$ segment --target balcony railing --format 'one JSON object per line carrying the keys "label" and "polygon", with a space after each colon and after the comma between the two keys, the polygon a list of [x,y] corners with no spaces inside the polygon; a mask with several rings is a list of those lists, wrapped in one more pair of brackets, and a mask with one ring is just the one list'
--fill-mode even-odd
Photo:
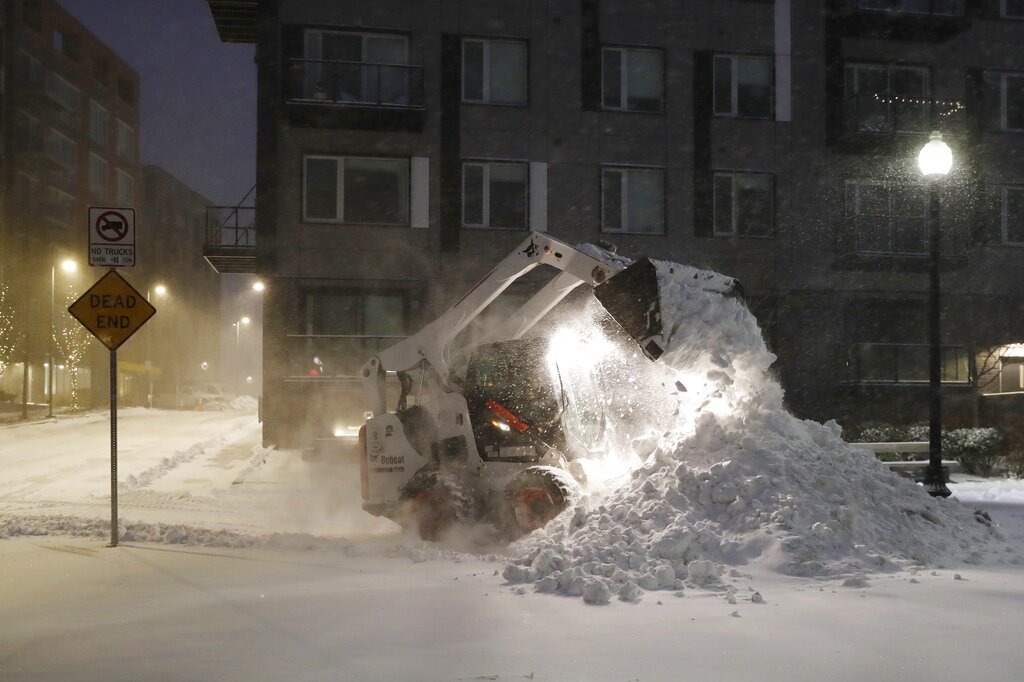
{"label": "balcony railing", "polygon": [[250,273],[255,271],[255,250],[256,242],[255,221],[256,215],[254,207],[246,206],[225,207],[221,206],[209,206],[206,211],[206,222],[204,256],[214,269],[221,273]]}
{"label": "balcony railing", "polygon": [[[850,370],[849,381],[858,384],[927,384],[929,380],[929,345],[908,343],[854,343],[849,346],[847,364]],[[944,345],[941,349],[941,383],[964,384],[970,383],[968,355],[964,346]]]}
{"label": "balcony railing", "polygon": [[423,66],[291,58],[290,63],[290,79],[287,96],[288,101],[339,106],[421,109],[424,105]]}

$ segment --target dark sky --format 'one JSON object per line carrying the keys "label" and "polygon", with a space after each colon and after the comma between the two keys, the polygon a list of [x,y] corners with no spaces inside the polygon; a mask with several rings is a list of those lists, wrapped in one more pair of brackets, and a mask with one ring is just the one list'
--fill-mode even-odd
{"label": "dark sky", "polygon": [[143,164],[158,164],[218,205],[236,205],[255,182],[255,104],[256,100],[254,46],[221,43],[206,3],[201,0],[59,0],[60,4],[139,73],[141,78],[140,151]]}

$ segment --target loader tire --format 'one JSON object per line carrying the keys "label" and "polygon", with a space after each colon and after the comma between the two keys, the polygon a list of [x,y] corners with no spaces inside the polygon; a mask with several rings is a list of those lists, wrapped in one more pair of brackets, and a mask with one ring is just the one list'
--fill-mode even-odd
{"label": "loader tire", "polygon": [[468,520],[470,511],[470,499],[465,489],[456,476],[435,471],[419,472],[410,480],[401,496],[401,517],[399,521],[404,528],[415,530],[423,541],[437,542],[455,526]]}
{"label": "loader tire", "polygon": [[516,475],[505,487],[505,496],[508,507],[507,520],[508,534],[514,539],[543,527],[578,499],[579,495],[579,486],[567,472],[551,467],[531,467]]}

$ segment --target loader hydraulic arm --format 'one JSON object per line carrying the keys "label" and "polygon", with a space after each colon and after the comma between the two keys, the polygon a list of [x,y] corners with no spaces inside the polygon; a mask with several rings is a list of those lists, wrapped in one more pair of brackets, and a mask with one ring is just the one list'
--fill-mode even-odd
{"label": "loader hydraulic arm", "polygon": [[362,370],[364,390],[368,405],[376,416],[385,412],[384,377],[386,371],[407,371],[426,361],[445,384],[450,381],[447,359],[448,346],[458,333],[479,316],[484,309],[516,280],[540,265],[548,265],[562,271],[510,318],[509,338],[516,338],[522,334],[580,283],[597,286],[622,269],[620,265],[603,262],[549,235],[534,232],[448,310],[417,333],[390,347],[371,359]]}

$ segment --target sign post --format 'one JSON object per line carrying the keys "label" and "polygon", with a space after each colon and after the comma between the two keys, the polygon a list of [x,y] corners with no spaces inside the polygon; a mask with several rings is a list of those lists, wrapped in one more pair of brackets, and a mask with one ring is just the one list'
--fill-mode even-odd
{"label": "sign post", "polygon": [[117,474],[117,367],[116,350],[141,327],[157,310],[115,270],[111,269],[86,292],[68,308],[68,312],[80,322],[110,350],[110,406],[111,442],[111,547],[116,547],[118,543]]}

